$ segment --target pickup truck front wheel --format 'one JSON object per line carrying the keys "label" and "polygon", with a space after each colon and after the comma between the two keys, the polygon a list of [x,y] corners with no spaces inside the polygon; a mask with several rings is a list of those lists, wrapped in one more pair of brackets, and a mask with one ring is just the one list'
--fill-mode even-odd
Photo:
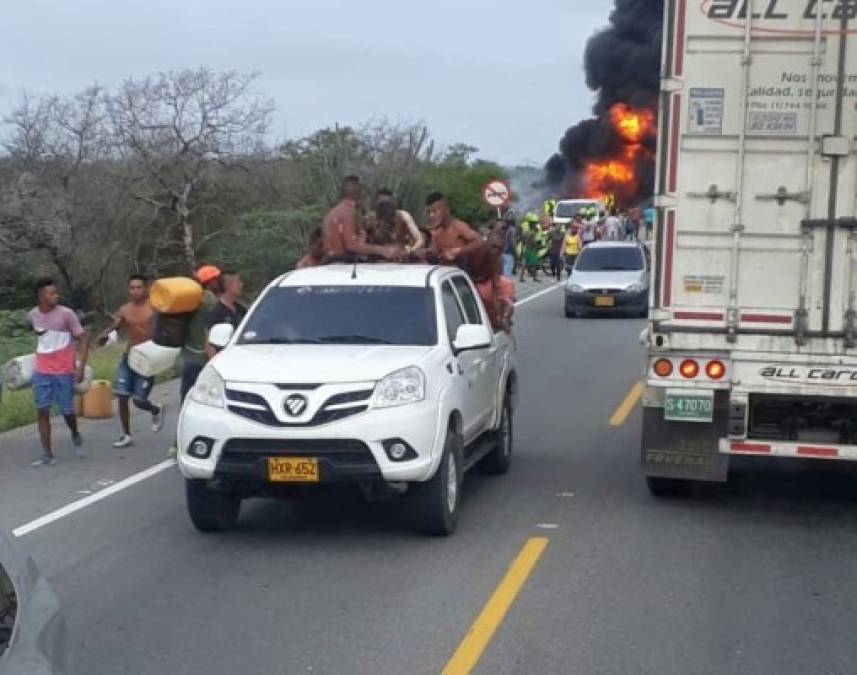
{"label": "pickup truck front wheel", "polygon": [[441,461],[435,474],[428,482],[413,484],[412,489],[412,506],[417,528],[426,534],[437,536],[448,536],[455,531],[457,524],[463,474],[462,453],[463,441],[451,428],[448,432]]}
{"label": "pickup truck front wheel", "polygon": [[240,515],[241,499],[233,493],[211,490],[206,481],[194,480],[186,480],[186,499],[189,516],[196,529],[205,533],[221,532],[234,528]]}

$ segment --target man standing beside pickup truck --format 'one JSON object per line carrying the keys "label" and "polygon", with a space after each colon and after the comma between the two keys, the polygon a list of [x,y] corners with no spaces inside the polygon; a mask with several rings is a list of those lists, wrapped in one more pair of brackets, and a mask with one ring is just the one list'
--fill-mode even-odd
{"label": "man standing beside pickup truck", "polygon": [[[238,300],[243,290],[243,282],[239,272],[225,269],[221,274],[222,291],[217,302],[208,313],[208,330],[218,324],[230,324],[235,330],[239,327],[247,313],[247,309]],[[210,359],[216,355],[217,349],[209,343],[206,343],[206,356]]]}
{"label": "man standing beside pickup truck", "polygon": [[395,260],[400,257],[400,252],[395,246],[378,246],[364,242],[359,236],[357,207],[361,196],[361,186],[359,177],[351,175],[343,180],[340,202],[327,213],[322,225],[324,244],[324,252],[327,259],[341,259],[347,257],[361,256],[362,257],[375,256],[390,260]]}

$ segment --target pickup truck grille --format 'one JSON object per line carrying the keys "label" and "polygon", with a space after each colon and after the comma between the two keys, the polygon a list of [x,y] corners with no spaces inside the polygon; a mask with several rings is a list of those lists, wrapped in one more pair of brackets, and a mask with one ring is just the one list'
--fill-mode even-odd
{"label": "pickup truck grille", "polygon": [[230,389],[226,389],[227,409],[232,413],[263,425],[281,428],[304,428],[320,426],[344,419],[368,411],[368,401],[375,391],[371,389],[337,394],[328,398],[311,420],[301,423],[293,423],[283,422],[279,420],[264,397],[255,393]]}

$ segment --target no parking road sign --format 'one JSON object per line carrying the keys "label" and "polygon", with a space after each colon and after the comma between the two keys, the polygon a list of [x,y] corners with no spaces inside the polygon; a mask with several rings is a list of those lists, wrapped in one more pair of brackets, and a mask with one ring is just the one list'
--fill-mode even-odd
{"label": "no parking road sign", "polygon": [[499,209],[508,205],[511,200],[511,191],[507,182],[499,179],[495,179],[486,184],[482,192],[483,200],[488,206]]}

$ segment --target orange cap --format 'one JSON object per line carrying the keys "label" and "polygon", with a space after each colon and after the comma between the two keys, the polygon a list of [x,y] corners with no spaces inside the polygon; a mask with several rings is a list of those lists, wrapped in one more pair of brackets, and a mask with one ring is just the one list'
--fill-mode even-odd
{"label": "orange cap", "polygon": [[195,275],[200,284],[205,285],[221,276],[221,272],[220,269],[213,265],[204,265],[196,271]]}

